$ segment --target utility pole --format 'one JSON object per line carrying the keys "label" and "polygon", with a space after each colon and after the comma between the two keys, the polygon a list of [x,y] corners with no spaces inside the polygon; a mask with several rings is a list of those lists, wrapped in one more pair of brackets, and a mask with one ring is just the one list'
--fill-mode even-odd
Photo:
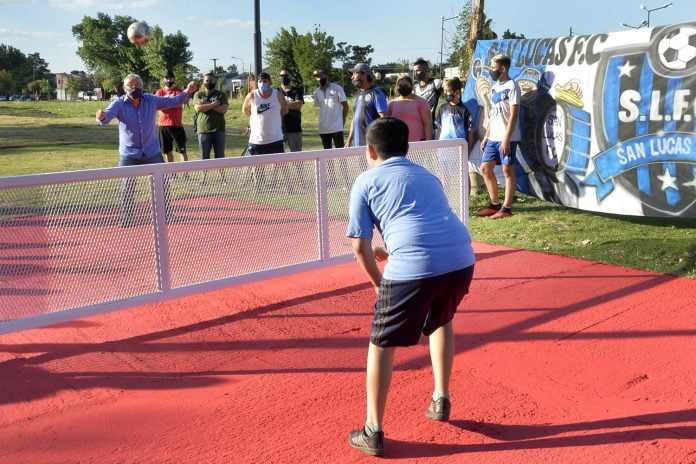
{"label": "utility pole", "polygon": [[573,31],[572,26],[570,26],[569,31],[569,36],[572,37],[573,35]]}
{"label": "utility pole", "polygon": [[261,43],[260,16],[260,0],[254,0],[255,29],[254,30],[254,59],[256,79],[258,76],[262,71]]}
{"label": "utility pole", "polygon": [[213,61],[213,74],[215,74],[217,66],[216,63],[219,58],[212,58],[209,60]]}

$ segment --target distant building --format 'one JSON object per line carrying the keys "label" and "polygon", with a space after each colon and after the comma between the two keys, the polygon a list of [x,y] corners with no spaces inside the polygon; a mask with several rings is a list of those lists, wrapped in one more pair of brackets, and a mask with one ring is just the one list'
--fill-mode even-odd
{"label": "distant building", "polygon": [[83,71],[72,71],[69,73],[56,73],[56,98],[59,100],[71,100],[77,98],[77,96],[70,96],[68,92],[68,83],[70,79],[78,79],[80,84],[79,85],[80,90],[84,91],[87,90],[91,90],[93,85],[93,78],[91,74],[86,73]]}

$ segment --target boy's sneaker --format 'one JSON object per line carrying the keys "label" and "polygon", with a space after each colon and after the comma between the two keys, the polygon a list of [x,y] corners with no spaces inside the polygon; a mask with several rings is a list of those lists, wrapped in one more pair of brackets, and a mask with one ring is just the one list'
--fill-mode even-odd
{"label": "boy's sneaker", "polygon": [[492,216],[494,215],[501,209],[502,205],[500,204],[495,205],[491,203],[487,207],[475,213],[475,216],[480,217]]}
{"label": "boy's sneaker", "polygon": [[437,400],[432,400],[426,412],[426,417],[436,420],[441,421],[448,421],[450,416],[451,406],[450,400],[445,397],[441,397]]}
{"label": "boy's sneaker", "polygon": [[384,431],[375,432],[369,436],[365,434],[364,428],[351,431],[348,438],[350,446],[369,455],[376,456],[382,456],[384,451]]}
{"label": "boy's sneaker", "polygon": [[496,213],[494,214],[489,218],[494,219],[500,219],[509,217],[512,215],[511,210],[510,208],[502,208]]}

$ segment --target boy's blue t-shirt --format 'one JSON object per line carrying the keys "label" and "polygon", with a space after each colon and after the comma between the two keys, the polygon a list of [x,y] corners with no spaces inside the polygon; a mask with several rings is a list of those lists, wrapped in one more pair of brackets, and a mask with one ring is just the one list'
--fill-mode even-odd
{"label": "boy's blue t-shirt", "polygon": [[440,128],[440,140],[461,138],[467,140],[468,134],[472,128],[472,117],[468,110],[461,101],[456,105],[445,103],[439,107],[438,114],[434,124]]}
{"label": "boy's blue t-shirt", "polygon": [[475,262],[469,231],[450,207],[439,179],[424,168],[403,157],[396,156],[386,160],[381,164],[360,174],[353,185],[349,206],[349,220],[347,236],[355,238],[372,238],[375,225],[381,233],[389,253],[389,259],[383,275],[385,279],[400,281],[414,280],[440,275],[470,266]]}

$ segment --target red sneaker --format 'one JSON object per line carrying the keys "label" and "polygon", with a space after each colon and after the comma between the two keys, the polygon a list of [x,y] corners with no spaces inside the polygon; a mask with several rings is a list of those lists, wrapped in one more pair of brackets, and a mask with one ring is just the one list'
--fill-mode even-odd
{"label": "red sneaker", "polygon": [[501,204],[495,205],[491,204],[485,208],[475,213],[475,216],[480,217],[492,216],[496,214],[502,208]]}
{"label": "red sneaker", "polygon": [[502,209],[491,216],[490,215],[490,219],[501,219],[510,217],[512,215],[511,211]]}

